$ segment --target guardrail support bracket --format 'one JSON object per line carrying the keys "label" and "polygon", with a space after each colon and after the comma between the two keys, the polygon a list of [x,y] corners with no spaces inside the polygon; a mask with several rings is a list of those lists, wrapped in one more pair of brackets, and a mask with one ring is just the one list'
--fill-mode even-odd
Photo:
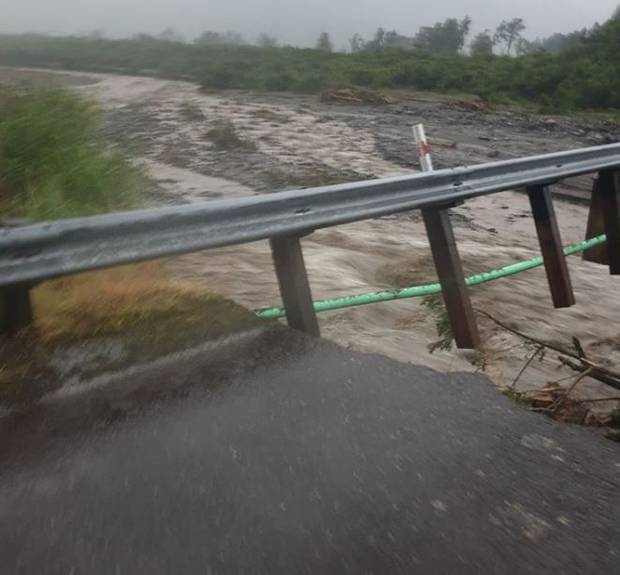
{"label": "guardrail support bracket", "polygon": [[308,279],[299,237],[277,237],[270,240],[271,249],[283,303],[286,310],[287,321],[290,327],[313,336],[320,336],[318,321],[314,310],[311,290]]}
{"label": "guardrail support bracket", "polygon": [[599,190],[604,220],[605,232],[607,236],[607,252],[610,271],[611,275],[620,275],[620,170],[602,170],[599,175]]}
{"label": "guardrail support bracket", "polygon": [[0,334],[5,335],[13,335],[32,324],[33,320],[33,316],[30,295],[30,286],[16,285],[4,287],[0,289]]}
{"label": "guardrail support bracket", "polygon": [[481,341],[473,309],[466,285],[462,266],[449,216],[449,208],[430,208],[422,210],[424,220],[439,280],[442,286],[442,293],[449,317],[452,331],[457,345],[460,349],[475,349],[479,347]]}
{"label": "guardrail support bracket", "polygon": [[567,308],[575,305],[575,299],[561,239],[560,233],[554,208],[550,188],[545,185],[527,187],[529,198],[550,288],[553,302],[555,308]]}

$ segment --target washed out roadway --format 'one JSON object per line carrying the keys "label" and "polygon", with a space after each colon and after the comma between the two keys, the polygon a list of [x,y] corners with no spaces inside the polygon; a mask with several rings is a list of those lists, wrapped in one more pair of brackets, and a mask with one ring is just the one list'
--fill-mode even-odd
{"label": "washed out roadway", "polygon": [[618,447],[591,430],[557,424],[506,399],[481,375],[440,373],[377,356],[353,352],[279,328],[244,334],[198,352],[190,352],[94,383],[87,389],[63,389],[34,408],[0,417],[0,571],[4,574],[80,574],[263,573],[267,574],[418,573],[617,573],[620,562],[620,460]]}

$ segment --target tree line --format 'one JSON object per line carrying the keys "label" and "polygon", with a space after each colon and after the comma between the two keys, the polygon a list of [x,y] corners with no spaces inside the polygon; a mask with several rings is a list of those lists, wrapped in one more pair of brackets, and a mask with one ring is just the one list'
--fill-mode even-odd
{"label": "tree line", "polygon": [[[476,34],[467,45],[471,30],[472,20],[468,15],[461,19],[449,18],[432,26],[422,26],[414,36],[404,35],[395,30],[389,30],[379,27],[372,38],[368,40],[356,32],[348,41],[348,49],[352,53],[390,49],[413,50],[421,50],[438,54],[459,54],[467,51],[472,55],[491,55],[495,53],[518,56],[536,52],[545,52],[556,53],[576,45],[587,37],[592,31],[585,29],[566,34],[556,33],[547,38],[530,41],[522,36],[526,29],[525,21],[521,18],[504,19],[494,30],[485,30]],[[275,48],[283,45],[277,37],[266,33],[260,33],[254,41],[248,41],[241,33],[233,31],[220,32],[208,30],[202,33],[192,41],[193,44],[203,46],[240,46],[253,45],[264,48]],[[171,42],[185,42],[185,39],[171,28],[167,28],[155,36],[136,34],[135,39],[144,39],[153,38]],[[328,32],[321,32],[315,44],[316,49],[325,52],[335,52],[335,44]],[[95,31],[90,36],[101,37],[101,32]]]}
{"label": "tree line", "polygon": [[577,109],[620,109],[620,10],[607,23],[563,37],[555,35],[526,50],[522,41],[524,23],[518,19],[500,24],[496,30],[467,43],[472,22],[468,18],[423,28],[412,38],[380,30],[368,41],[356,36],[352,53],[335,52],[329,35],[324,32],[317,40],[316,49],[303,49],[277,45],[277,39],[266,35],[260,38],[260,46],[246,44],[238,35],[206,33],[191,43],[179,42],[170,31],[160,37],[144,36],[121,40],[107,39],[98,35],[83,37],[53,37],[38,35],[0,35],[0,64],[59,68],[97,72],[139,74],[194,81],[215,89],[240,89],[316,93],[326,89],[353,85],[381,89],[388,88],[426,90],[475,94],[492,103],[530,103],[546,111],[565,111]]}
{"label": "tree line", "polygon": [[[358,33],[348,40],[351,53],[388,49],[421,50],[439,54],[461,54],[468,47],[468,51],[472,56],[499,54],[520,56],[535,52],[545,52],[556,53],[577,45],[601,26],[595,26],[592,30],[584,29],[567,34],[555,33],[546,38],[529,41],[523,35],[526,29],[525,21],[521,18],[503,20],[493,31],[488,29],[478,33],[471,40],[468,46],[467,41],[471,31],[472,20],[468,15],[461,20],[449,18],[432,26],[422,27],[414,36],[406,36],[394,30],[387,31],[379,26],[372,39],[367,41]],[[322,49],[330,45],[323,33],[317,43],[317,48]]]}
{"label": "tree line", "polygon": [[[449,18],[432,26],[422,26],[414,36],[404,35],[395,30],[389,30],[379,27],[371,39],[367,40],[357,32],[348,40],[348,48],[351,53],[389,49],[422,50],[439,54],[457,54],[467,52],[472,55],[491,55],[495,53],[518,56],[536,52],[556,53],[575,46],[600,27],[596,25],[591,31],[586,28],[566,34],[555,33],[548,37],[531,41],[524,38],[523,34],[527,28],[523,18],[515,18],[504,20],[493,30],[487,29],[478,33],[467,42],[470,36],[472,20],[468,15],[461,19]],[[272,48],[282,45],[278,38],[266,33],[260,33],[254,42],[248,41],[242,34],[232,31],[223,32],[205,31],[193,40],[193,44],[210,46],[255,45],[259,47]],[[329,32],[321,32],[315,44],[315,49],[326,52],[332,52],[337,50]],[[154,37],[169,41],[183,42],[184,38],[169,28]]]}

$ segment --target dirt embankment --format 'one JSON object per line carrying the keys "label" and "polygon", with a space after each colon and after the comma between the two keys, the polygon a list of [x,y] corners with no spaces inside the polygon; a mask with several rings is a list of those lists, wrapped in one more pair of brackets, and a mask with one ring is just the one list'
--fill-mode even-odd
{"label": "dirt embankment", "polygon": [[[412,171],[416,166],[410,125],[423,121],[430,137],[436,167],[450,167],[620,141],[620,126],[606,119],[542,116],[506,110],[492,111],[478,110],[463,102],[418,95],[402,95],[392,104],[360,106],[329,103],[310,96],[242,93],[203,93],[193,84],[144,78],[92,76],[90,84],[75,88],[97,99],[105,110],[105,132],[143,158],[158,188],[152,203],[186,203],[210,198],[239,196]],[[573,258],[569,262],[578,304],[569,310],[553,310],[544,270],[540,269],[472,290],[474,305],[541,339],[569,346],[571,336],[578,336],[589,351],[607,365],[620,365],[620,308],[617,304],[618,282],[602,267]],[[358,223],[317,232],[304,240],[304,249],[315,298],[331,297],[432,281],[434,276],[423,226],[417,213]],[[402,360],[446,370],[475,369],[457,351],[428,353],[427,345],[436,339],[434,320],[418,301],[409,300],[329,313],[320,317],[323,335],[358,350],[379,352]],[[454,210],[453,221],[467,272],[482,271],[535,256],[540,253],[526,196],[513,192],[475,199]],[[252,309],[280,303],[268,246],[264,242],[183,257],[169,264],[178,276],[199,283]],[[498,384],[510,384],[531,354],[531,348],[481,316],[480,321],[485,343],[485,368]],[[588,207],[566,202],[556,202],[564,244],[583,240]],[[532,364],[519,385],[533,389],[568,374],[557,370],[557,358],[549,356]],[[577,393],[610,397],[615,392],[592,381],[585,381]],[[584,179],[562,185],[564,192],[583,194],[591,183]],[[217,126],[221,137],[212,137]]]}

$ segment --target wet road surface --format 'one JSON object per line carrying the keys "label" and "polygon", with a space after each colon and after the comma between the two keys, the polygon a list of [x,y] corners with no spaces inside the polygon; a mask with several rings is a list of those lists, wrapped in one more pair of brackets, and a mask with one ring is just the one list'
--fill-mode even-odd
{"label": "wet road surface", "polygon": [[181,355],[70,393],[59,392],[34,409],[0,418],[0,572],[10,574],[335,573],[616,573],[620,559],[620,451],[593,431],[556,424],[505,399],[481,375],[445,375],[378,356],[355,353],[278,328],[237,337],[193,355]]}

